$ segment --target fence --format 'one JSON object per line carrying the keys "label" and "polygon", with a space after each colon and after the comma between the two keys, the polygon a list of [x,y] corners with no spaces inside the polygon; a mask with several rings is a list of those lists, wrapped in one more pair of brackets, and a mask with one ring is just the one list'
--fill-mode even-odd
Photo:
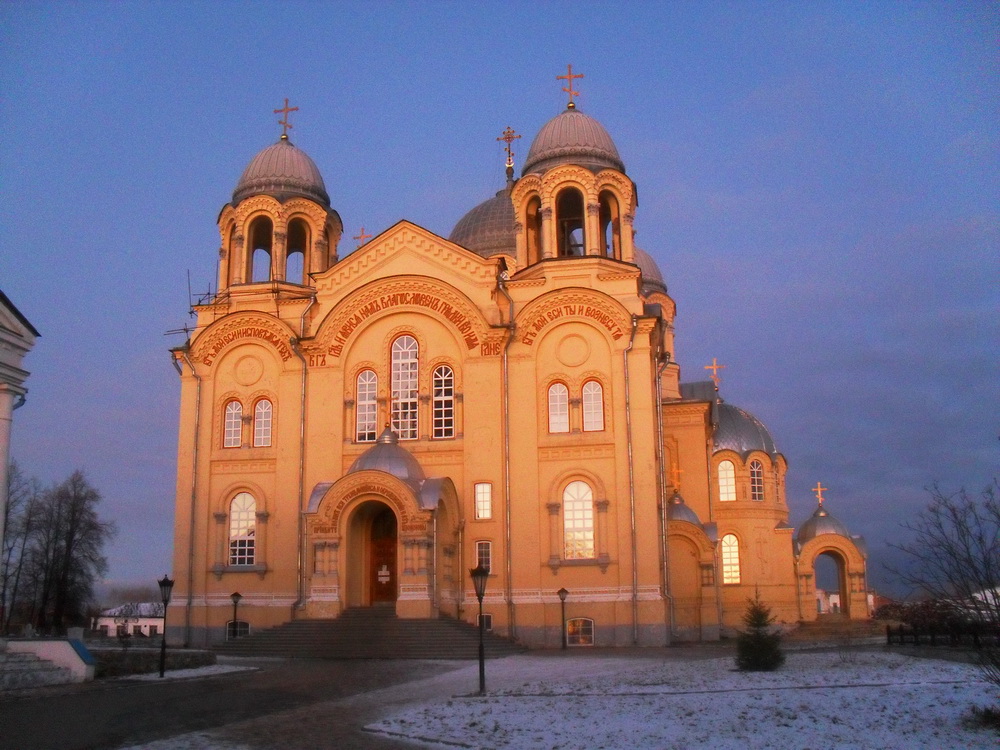
{"label": "fence", "polygon": [[970,624],[944,628],[920,628],[901,625],[897,627],[886,626],[886,645],[900,645],[959,646],[980,649],[984,647],[1000,648],[1000,631],[996,627]]}

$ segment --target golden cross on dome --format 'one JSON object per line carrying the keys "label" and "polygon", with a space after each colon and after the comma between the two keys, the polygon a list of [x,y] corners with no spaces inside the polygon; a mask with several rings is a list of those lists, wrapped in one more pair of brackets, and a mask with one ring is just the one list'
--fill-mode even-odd
{"label": "golden cross on dome", "polygon": [[573,90],[573,80],[579,78],[583,78],[584,74],[572,74],[572,64],[567,65],[568,70],[567,75],[561,76],[556,76],[557,80],[567,80],[567,85],[561,89],[569,94],[569,99],[568,108],[571,109],[575,108],[575,104],[573,100],[573,96],[580,96],[579,92]]}
{"label": "golden cross on dome", "polygon": [[718,370],[727,368],[725,365],[719,365],[716,358],[713,357],[712,365],[704,366],[705,370],[712,370],[712,375],[710,376],[717,390],[722,377],[718,376]]}
{"label": "golden cross on dome", "polygon": [[823,498],[822,493],[830,488],[823,487],[820,482],[817,482],[817,486],[813,489],[816,495],[820,506],[822,506],[823,502]]}
{"label": "golden cross on dome", "polygon": [[670,470],[671,478],[672,483],[674,487],[679,489],[680,485],[680,475],[685,472],[678,466],[672,466]]}
{"label": "golden cross on dome", "polygon": [[289,101],[286,96],[284,106],[285,107],[273,110],[275,114],[279,113],[283,113],[283,119],[279,120],[278,123],[283,126],[282,138],[287,140],[287,130],[293,127],[289,121],[288,123],[288,114],[294,111],[298,111],[299,107],[288,107]]}
{"label": "golden cross on dome", "polygon": [[523,137],[516,133],[510,126],[506,127],[501,136],[496,138],[497,141],[505,141],[507,145],[506,145],[505,149],[507,156],[506,167],[513,167],[513,153],[511,147],[512,141]]}
{"label": "golden cross on dome", "polygon": [[358,236],[352,238],[360,241],[358,245],[359,248],[364,244],[366,240],[374,236],[365,233],[365,229],[362,225],[360,232]]}

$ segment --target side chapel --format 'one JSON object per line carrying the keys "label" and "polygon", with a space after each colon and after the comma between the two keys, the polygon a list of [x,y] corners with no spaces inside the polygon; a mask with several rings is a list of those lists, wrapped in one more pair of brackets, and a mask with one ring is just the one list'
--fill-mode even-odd
{"label": "side chapel", "polygon": [[[782,624],[816,619],[815,562],[823,554],[835,561],[845,616],[867,618],[864,545],[822,506],[797,532],[788,524],[784,458],[761,420],[721,398],[716,381],[684,383],[674,341],[675,302],[654,259],[634,243],[638,193],[606,128],[576,107],[570,68],[567,107],[538,131],[516,180],[507,128],[507,184],[493,197],[472,208],[445,238],[405,220],[385,229],[350,252],[341,251],[344,228],[316,164],[287,136],[289,107],[282,109],[285,134],[251,159],[219,216],[218,292],[194,308],[198,320],[186,343],[171,351],[181,384],[173,595],[168,620],[171,640],[196,645],[222,640],[231,616],[231,592],[241,591],[240,617],[256,630],[301,618],[334,618],[353,607],[392,607],[399,618],[457,617],[474,623],[479,612],[469,570],[480,564],[490,569],[484,605],[487,627],[534,647],[558,647],[565,627],[571,645],[661,645],[680,640],[713,640],[733,632],[756,589]],[[564,625],[559,590],[568,592]]]}

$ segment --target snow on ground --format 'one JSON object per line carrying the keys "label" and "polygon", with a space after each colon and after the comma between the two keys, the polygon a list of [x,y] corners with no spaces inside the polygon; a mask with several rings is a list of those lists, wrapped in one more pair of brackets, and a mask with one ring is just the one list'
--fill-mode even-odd
{"label": "snow on ground", "polygon": [[370,732],[420,741],[430,747],[499,748],[711,748],[715,750],[755,748],[871,748],[930,749],[999,747],[1000,739],[994,732],[967,727],[963,721],[971,705],[994,705],[998,696],[974,666],[887,653],[859,652],[790,653],[782,670],[770,673],[737,673],[732,657],[701,660],[602,659],[575,655],[572,660],[547,659],[543,678],[490,690],[490,671],[498,662],[487,663],[487,696],[462,696],[409,709],[367,726]]}
{"label": "snow on ground", "polygon": [[238,666],[227,664],[218,664],[214,665],[183,669],[165,670],[163,679],[159,676],[159,672],[126,675],[113,679],[123,681],[146,681],[177,680],[210,677],[237,672],[252,671],[257,671],[259,667]]}

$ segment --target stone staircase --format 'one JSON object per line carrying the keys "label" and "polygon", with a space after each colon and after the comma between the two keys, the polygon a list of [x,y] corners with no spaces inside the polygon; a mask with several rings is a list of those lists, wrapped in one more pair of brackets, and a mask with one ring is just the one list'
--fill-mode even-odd
{"label": "stone staircase", "polygon": [[868,619],[864,620],[852,620],[841,614],[820,614],[815,621],[800,623],[797,629],[785,635],[785,640],[793,642],[868,642],[880,638],[884,641],[885,635],[885,622]]}
{"label": "stone staircase", "polygon": [[[298,620],[217,645],[214,650],[220,655],[336,659],[478,659],[478,629],[473,625],[452,619],[399,619],[391,608],[349,608],[336,619]],[[484,639],[486,658],[496,658],[522,652],[526,649],[510,640],[487,632]]]}
{"label": "stone staircase", "polygon": [[9,651],[0,651],[0,691],[66,684],[74,682],[73,676],[70,670],[39,658],[35,654]]}

